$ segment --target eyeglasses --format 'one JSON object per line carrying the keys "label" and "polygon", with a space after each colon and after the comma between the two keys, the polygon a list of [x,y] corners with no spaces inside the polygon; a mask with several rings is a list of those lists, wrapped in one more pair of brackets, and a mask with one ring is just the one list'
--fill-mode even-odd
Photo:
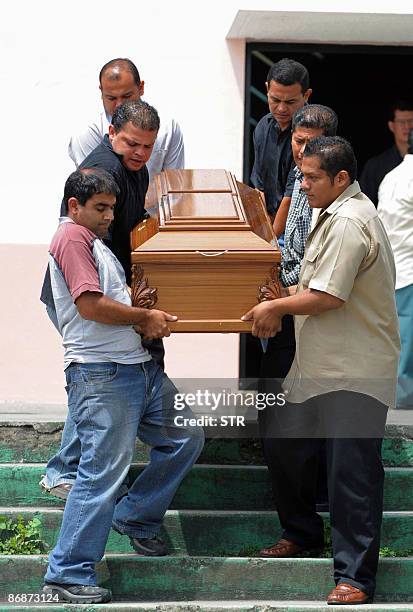
{"label": "eyeglasses", "polygon": [[393,122],[398,124],[400,125],[413,126],[413,118],[411,119],[394,119]]}

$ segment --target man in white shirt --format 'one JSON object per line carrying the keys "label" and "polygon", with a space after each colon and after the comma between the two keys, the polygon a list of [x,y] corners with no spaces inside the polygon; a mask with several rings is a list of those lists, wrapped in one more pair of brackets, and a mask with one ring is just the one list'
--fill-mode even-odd
{"label": "man in white shirt", "polygon": [[398,408],[413,408],[413,130],[410,130],[408,137],[408,149],[402,163],[386,175],[379,188],[379,194],[378,213],[386,229],[394,255],[396,267],[396,301],[400,327],[401,341],[401,351],[398,374],[397,403]]}
{"label": "man in white shirt", "polygon": [[[115,109],[127,100],[139,100],[144,93],[144,82],[140,77],[138,69],[130,59],[124,58],[116,58],[105,64],[100,71],[99,80],[103,106],[101,113],[80,132],[71,137],[68,148],[69,155],[77,167],[102,141],[108,130]],[[150,180],[163,169],[172,168],[178,169],[184,167],[184,147],[183,136],[179,124],[173,119],[166,119],[162,113],[162,121],[150,159],[147,163]]]}

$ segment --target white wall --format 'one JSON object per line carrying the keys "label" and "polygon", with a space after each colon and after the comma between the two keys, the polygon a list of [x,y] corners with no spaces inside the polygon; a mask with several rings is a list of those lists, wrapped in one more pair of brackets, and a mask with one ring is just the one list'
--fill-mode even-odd
{"label": "white wall", "polygon": [[[64,401],[61,352],[57,338],[37,300],[48,244],[55,228],[64,181],[73,168],[65,150],[70,133],[82,126],[88,116],[99,111],[98,73],[103,63],[116,56],[128,56],[136,62],[146,83],[146,99],[153,104],[178,119],[184,131],[187,167],[226,168],[241,178],[242,158],[245,41],[225,39],[238,10],[297,10],[297,41],[300,36],[300,11],[374,12],[413,13],[412,0],[396,0],[385,6],[375,0],[295,0],[293,8],[275,0],[213,0],[198,2],[192,0],[122,1],[115,4],[104,0],[72,0],[68,2],[15,0],[3,4],[0,23],[0,113],[1,120],[0,189],[1,222],[0,227],[0,271],[2,298],[0,302],[0,400]],[[212,335],[196,339],[178,335],[168,340],[168,370],[177,377],[191,376],[195,368],[205,376],[235,376],[237,368],[237,335]]]}
{"label": "white wall", "polygon": [[73,165],[66,155],[67,141],[72,130],[80,127],[100,109],[98,73],[103,63],[114,57],[127,56],[135,61],[146,84],[146,99],[159,108],[162,120],[162,108],[179,121],[184,133],[188,167],[224,167],[239,174],[242,162],[242,121],[243,111],[242,52],[236,60],[239,65],[233,66],[225,37],[234,16],[234,9],[230,6],[216,14],[209,3],[151,2],[122,1],[114,15],[109,2],[72,1],[67,3],[45,1],[32,3],[17,1],[7,7],[9,19],[3,22],[0,40],[3,47],[1,67],[1,102],[3,143],[1,167],[9,166],[7,181],[1,186],[4,220],[0,227],[0,243],[48,243],[56,225],[56,216],[64,182]]}
{"label": "white wall", "polygon": [[[129,56],[136,62],[146,83],[146,99],[178,119],[184,131],[188,167],[223,167],[241,175],[243,114],[243,41],[226,41],[225,37],[239,9],[336,11],[413,13],[411,0],[396,0],[385,5],[374,0],[312,0],[298,0],[290,4],[265,0],[211,0],[204,2],[189,0],[159,0],[155,2],[130,0],[113,3],[103,0],[72,0],[68,2],[16,0],[3,4],[0,31],[1,60],[0,64],[2,139],[0,168],[7,171],[0,187],[3,218],[0,227],[0,243],[48,243],[55,227],[57,210],[65,178],[73,167],[65,152],[70,132],[84,123],[86,117],[100,107],[97,78],[100,67],[108,60],[117,56]],[[297,12],[297,38],[300,30],[300,16]]]}

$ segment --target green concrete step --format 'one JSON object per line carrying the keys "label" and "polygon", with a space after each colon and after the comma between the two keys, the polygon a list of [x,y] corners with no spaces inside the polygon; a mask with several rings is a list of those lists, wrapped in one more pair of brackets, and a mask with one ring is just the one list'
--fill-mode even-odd
{"label": "green concrete step", "polygon": [[[276,512],[209,511],[169,510],[166,515],[161,535],[172,554],[199,556],[209,555],[216,557],[257,556],[260,549],[276,541],[282,532]],[[400,555],[413,554],[413,512],[385,512],[383,516],[381,543],[382,549],[386,548]],[[47,508],[0,508],[0,516],[14,520],[20,515],[26,521],[36,518],[40,520],[39,530],[40,538],[46,546],[45,553],[55,545],[64,511]],[[106,553],[130,553],[131,549],[128,538],[111,530],[106,548]],[[326,525],[329,524],[328,515],[323,513]]]}
{"label": "green concrete step", "polygon": [[[26,606],[20,605],[13,606],[13,612],[135,612],[320,612],[333,609],[323,601],[313,602],[293,601],[289,602],[275,601],[265,601],[209,602],[197,600],[197,601],[180,603],[176,602],[137,603],[131,602],[118,602],[100,605],[79,605],[67,604]],[[362,612],[413,612],[413,605],[408,603],[392,604],[381,603],[363,605]],[[360,606],[345,606],[345,612],[360,612]],[[9,606],[3,607],[0,602],[0,612],[12,612]]]}
{"label": "green concrete step", "polygon": [[[0,422],[0,463],[38,462],[45,463],[59,448],[63,423],[24,423]],[[208,439],[198,463],[227,464],[263,464],[260,441],[252,439]],[[406,467],[413,466],[413,432],[410,428],[393,426],[388,428],[388,432],[391,437],[383,441],[383,457],[386,465],[396,467]],[[148,448],[138,441],[136,448],[135,462],[144,462],[148,460]]]}
{"label": "green concrete step", "polygon": [[[172,509],[251,510],[274,509],[269,478],[267,467],[262,466],[210,466],[196,465],[184,480],[177,492],[171,506]],[[41,492],[38,483],[46,467],[40,464],[0,464],[0,506],[14,507],[19,506],[56,506],[61,505],[58,500]],[[405,511],[413,510],[413,468],[386,468],[384,503],[384,510]],[[141,464],[131,466],[132,480],[145,466]]]}
{"label": "green concrete step", "polygon": [[[171,554],[199,556],[257,556],[259,550],[277,540],[281,532],[277,512],[209,511],[179,511],[169,510],[166,515],[161,535],[168,547]],[[381,545],[382,549],[386,548],[400,555],[413,554],[413,512],[390,512],[383,515]],[[15,519],[20,515],[26,521],[36,518],[40,520],[39,532],[40,538],[46,546],[45,553],[53,547],[57,539],[63,514],[62,510],[43,508],[34,509],[26,508],[13,509],[0,507],[0,517]],[[106,553],[130,553],[131,549],[128,538],[111,530],[106,549]],[[325,522],[329,524],[328,515],[324,514]]]}
{"label": "green concrete step", "polygon": [[[117,599],[147,602],[152,601],[235,600],[304,600],[311,601],[323,600],[333,586],[331,559],[280,559],[189,557],[142,558],[135,555],[107,555],[99,567],[99,583],[111,589]],[[0,601],[6,601],[9,593],[35,593],[39,591],[47,563],[47,556],[24,557],[20,556],[0,556]],[[377,579],[376,601],[413,603],[413,558],[401,559],[384,559],[380,561]]]}

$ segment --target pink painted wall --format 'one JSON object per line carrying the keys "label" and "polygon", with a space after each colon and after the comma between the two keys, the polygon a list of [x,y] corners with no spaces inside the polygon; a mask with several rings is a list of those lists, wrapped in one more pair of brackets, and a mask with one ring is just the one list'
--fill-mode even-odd
{"label": "pink painted wall", "polygon": [[[0,245],[1,294],[0,309],[0,402],[16,401],[42,403],[66,403],[66,397],[64,389],[63,356],[60,337],[48,319],[44,306],[39,300],[40,291],[47,260],[47,245]],[[177,334],[165,340],[166,352],[166,370],[172,378],[236,378],[238,369],[238,336],[234,334]]]}

